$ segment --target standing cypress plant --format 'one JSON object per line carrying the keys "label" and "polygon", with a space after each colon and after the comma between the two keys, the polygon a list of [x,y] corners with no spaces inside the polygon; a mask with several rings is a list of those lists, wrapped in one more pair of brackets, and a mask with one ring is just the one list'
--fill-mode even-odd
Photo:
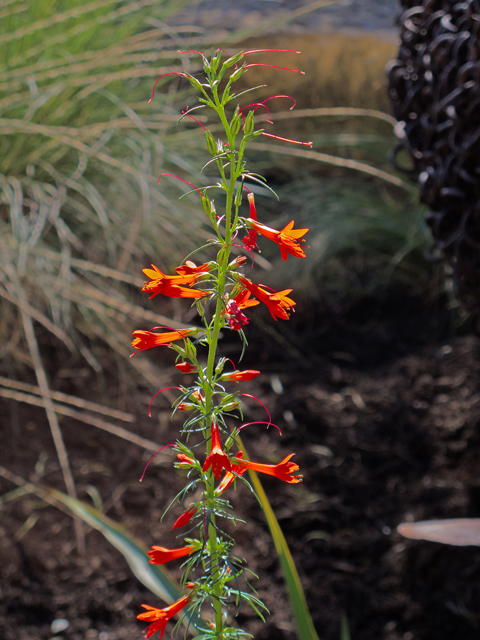
{"label": "standing cypress plant", "polygon": [[[209,60],[200,52],[188,52],[201,55],[205,77],[203,82],[185,72],[172,72],[187,79],[199,93],[199,105],[184,114],[189,115],[196,109],[211,109],[220,120],[224,129],[224,138],[218,140],[205,128],[207,147],[220,174],[219,183],[201,190],[191,185],[200,198],[202,207],[213,228],[215,238],[193,252],[209,251],[215,255],[210,261],[198,266],[189,259],[175,269],[175,275],[166,275],[155,265],[143,270],[148,279],[142,290],[150,294],[192,299],[203,322],[203,329],[195,327],[176,330],[166,327],[134,331],[133,348],[143,350],[165,345],[176,352],[178,371],[198,376],[192,385],[176,387],[181,392],[173,404],[173,416],[185,412],[188,416],[179,432],[183,439],[168,445],[178,454],[175,466],[188,471],[188,483],[171,503],[180,502],[184,510],[173,525],[174,529],[188,527],[183,545],[175,550],[154,546],[149,554],[154,565],[185,557],[182,582],[186,591],[178,601],[161,610],[146,603],[138,618],[150,623],[146,631],[147,638],[159,631],[162,638],[168,621],[177,614],[205,613],[205,607],[213,608],[213,619],[201,634],[200,638],[221,640],[252,637],[246,632],[229,626],[227,612],[231,604],[239,610],[245,600],[263,620],[264,604],[249,589],[245,561],[234,553],[235,540],[224,530],[224,523],[238,520],[224,494],[239,479],[253,490],[244,476],[247,469],[272,476],[289,483],[297,483],[302,480],[291,454],[275,466],[247,460],[239,449],[239,432],[249,424],[242,424],[241,391],[227,389],[228,383],[253,380],[261,372],[252,370],[238,370],[229,359],[216,356],[221,330],[229,329],[238,333],[245,349],[247,343],[243,328],[250,322],[244,311],[263,302],[267,306],[274,320],[288,320],[295,305],[290,289],[275,291],[264,285],[256,284],[241,272],[248,258],[240,255],[232,259],[232,251],[245,250],[253,255],[259,234],[277,243],[284,261],[290,256],[302,258],[306,255],[303,237],[309,229],[295,229],[293,220],[280,232],[258,222],[253,192],[248,188],[254,183],[266,184],[261,176],[249,172],[246,166],[245,153],[248,142],[263,135],[279,138],[255,127],[254,114],[260,108],[268,109],[267,102],[276,96],[242,107],[237,102],[248,90],[236,96],[233,92],[234,83],[252,66],[275,66],[248,62],[249,56],[265,50],[240,52],[222,62],[222,50],[217,50]],[[218,213],[214,200],[209,197],[209,189],[219,189],[225,193],[225,210]],[[244,191],[248,193],[249,217],[240,214]],[[227,107],[237,101],[233,114],[227,116]],[[289,140],[309,147],[312,143]],[[189,492],[195,492],[194,500],[188,501]]]}

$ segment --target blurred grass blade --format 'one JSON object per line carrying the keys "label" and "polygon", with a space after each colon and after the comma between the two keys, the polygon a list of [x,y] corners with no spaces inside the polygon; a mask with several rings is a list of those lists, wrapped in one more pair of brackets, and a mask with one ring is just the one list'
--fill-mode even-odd
{"label": "blurred grass blade", "polygon": [[[297,628],[298,640],[319,640],[312,621],[295,564],[282,531],[256,472],[249,470],[250,478],[254,489],[262,505],[282,569]],[[237,441],[243,453],[245,459],[250,459],[240,438],[236,436]]]}
{"label": "blurred grass blade", "polygon": [[406,523],[400,524],[397,528],[398,532],[405,537],[412,539],[430,541],[457,546],[480,546],[480,518],[464,518],[462,519],[449,519],[443,520],[421,521],[413,523]]}
{"label": "blurred grass blade", "polygon": [[[121,526],[94,508],[79,500],[72,498],[61,492],[51,488],[44,488],[46,492],[66,506],[70,511],[92,527],[101,532],[108,541],[123,555],[137,579],[153,593],[161,599],[170,604],[177,600],[182,594],[179,583],[171,577],[167,570],[158,565],[150,565],[147,553],[147,549],[141,542],[125,532]],[[190,618],[186,616],[183,622],[186,626],[190,625],[189,630],[196,636],[201,629],[199,616],[195,615]]]}
{"label": "blurred grass blade", "polygon": [[343,615],[341,621],[341,640],[351,640],[351,638],[348,621],[346,615]]}
{"label": "blurred grass blade", "polygon": [[409,184],[404,180],[394,175],[365,163],[354,160],[308,150],[304,150],[286,147],[274,144],[254,142],[250,144],[250,148],[259,151],[267,151],[313,160],[334,166],[350,169],[373,176],[402,189],[410,193],[415,193],[415,187]]}

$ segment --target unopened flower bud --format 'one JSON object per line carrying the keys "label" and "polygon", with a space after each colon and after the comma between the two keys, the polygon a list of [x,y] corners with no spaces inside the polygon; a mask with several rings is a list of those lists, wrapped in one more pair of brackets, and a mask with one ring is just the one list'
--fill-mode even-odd
{"label": "unopened flower bud", "polygon": [[252,380],[258,376],[262,372],[255,370],[246,370],[244,371],[236,371],[229,373],[223,374],[221,380],[224,381],[248,381]]}
{"label": "unopened flower bud", "polygon": [[193,373],[197,371],[197,368],[187,362],[183,362],[175,365],[176,368],[183,373]]}
{"label": "unopened flower bud", "polygon": [[246,70],[244,66],[243,66],[234,71],[230,77],[230,81],[233,82],[237,81],[243,74]]}
{"label": "unopened flower bud", "polygon": [[197,90],[202,90],[202,85],[195,77],[188,74],[185,74],[191,85]]}
{"label": "unopened flower bud", "polygon": [[207,216],[211,218],[212,212],[212,206],[210,201],[208,197],[204,196],[202,196],[202,207]]}
{"label": "unopened flower bud", "polygon": [[216,56],[212,58],[210,65],[212,71],[216,71],[220,63],[221,57],[221,52],[218,52]]}
{"label": "unopened flower bud", "polygon": [[230,130],[232,135],[236,135],[238,132],[240,128],[241,122],[241,112],[239,107],[238,105],[231,120],[230,125]]}
{"label": "unopened flower bud", "polygon": [[225,61],[223,64],[223,68],[228,68],[233,66],[242,58],[243,54],[243,52],[239,52]]}
{"label": "unopened flower bud", "polygon": [[248,136],[253,134],[254,130],[254,113],[253,111],[249,111],[248,115],[245,122],[244,128],[244,132],[245,136]]}
{"label": "unopened flower bud", "polygon": [[211,132],[210,131],[206,131],[206,139],[208,151],[214,156],[217,155],[217,148],[215,140]]}
{"label": "unopened flower bud", "polygon": [[222,406],[222,408],[225,412],[229,412],[237,409],[241,407],[241,403],[238,399],[238,401],[233,401],[226,404]]}
{"label": "unopened flower bud", "polygon": [[229,264],[229,266],[235,268],[241,266],[247,261],[247,257],[245,256],[239,256]]}

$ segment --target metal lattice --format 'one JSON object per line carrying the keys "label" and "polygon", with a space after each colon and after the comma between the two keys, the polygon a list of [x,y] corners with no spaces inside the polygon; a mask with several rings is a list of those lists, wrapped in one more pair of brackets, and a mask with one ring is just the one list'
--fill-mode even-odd
{"label": "metal lattice", "polygon": [[390,62],[388,71],[390,97],[398,124],[397,133],[412,159],[414,168],[411,173],[417,175],[421,199],[429,208],[427,221],[431,228],[437,248],[441,250],[451,267],[459,298],[478,323],[480,316],[480,8],[480,0],[457,2],[449,0],[425,0],[420,4],[411,0],[402,0],[401,5],[403,11],[399,17],[401,41],[398,58]]}

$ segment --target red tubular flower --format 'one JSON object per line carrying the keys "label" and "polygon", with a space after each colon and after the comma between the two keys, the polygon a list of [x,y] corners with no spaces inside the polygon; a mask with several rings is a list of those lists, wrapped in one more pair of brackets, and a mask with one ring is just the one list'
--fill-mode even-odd
{"label": "red tubular flower", "polygon": [[286,296],[292,291],[292,289],[280,291],[281,292],[270,292],[257,285],[245,278],[241,277],[239,279],[248,291],[266,305],[275,321],[278,317],[285,320],[289,320],[289,311],[296,303]]}
{"label": "red tubular flower", "polygon": [[164,274],[159,268],[152,264],[153,269],[144,269],[143,271],[151,280],[145,283],[142,289],[145,292],[153,292],[150,298],[154,297],[160,293],[169,297],[198,298],[202,298],[208,295],[208,292],[188,288],[180,285],[186,285],[190,286],[196,282],[202,273],[195,273],[172,276]]}
{"label": "red tubular flower", "polygon": [[205,473],[211,466],[213,474],[217,480],[219,479],[223,469],[230,471],[231,469],[231,463],[227,454],[223,452],[218,426],[216,422],[212,420],[211,427],[211,450],[204,463],[203,470]]}
{"label": "red tubular flower", "polygon": [[308,229],[293,229],[294,221],[292,221],[280,231],[272,229],[258,222],[254,219],[250,219],[249,223],[256,231],[276,243],[280,247],[282,258],[285,262],[289,254],[296,257],[306,258],[306,255],[300,242],[306,242],[299,239],[308,232]]}
{"label": "red tubular flower", "polygon": [[227,312],[227,317],[229,326],[233,330],[240,331],[243,325],[249,324],[249,319],[241,312],[239,307],[236,302],[233,300],[228,303],[226,308]]}
{"label": "red tubular flower", "polygon": [[180,463],[186,463],[184,464],[194,465],[196,461],[191,458],[182,453],[178,454],[177,453],[177,458]]}
{"label": "red tubular flower", "polygon": [[151,550],[148,554],[150,558],[150,564],[162,565],[168,562],[188,555],[194,550],[194,546],[191,545],[176,549],[169,549],[158,546],[153,546]]}
{"label": "red tubular flower", "polygon": [[[234,481],[236,476],[242,476],[246,472],[246,468],[242,465],[238,465],[232,464],[231,471],[227,471],[223,479],[217,488],[216,493],[219,495],[223,493]],[[243,459],[243,454],[241,451],[236,454],[235,459],[242,461]]]}
{"label": "red tubular flower", "polygon": [[254,370],[246,370],[244,371],[235,371],[231,373],[226,373],[221,376],[222,381],[248,381],[252,380],[258,376],[262,372]]}
{"label": "red tubular flower", "polygon": [[276,465],[270,465],[257,463],[246,460],[243,460],[242,463],[246,468],[275,477],[289,483],[298,483],[302,481],[303,476],[292,476],[291,474],[299,469],[299,465],[288,461],[296,454],[290,454],[282,461]]}
{"label": "red tubular flower", "polygon": [[197,371],[197,368],[192,365],[191,364],[186,362],[182,362],[175,365],[176,368],[183,373],[187,374],[188,373],[193,373]]}
{"label": "red tubular flower", "polygon": [[[171,605],[162,609],[158,609],[144,604],[140,605],[146,609],[147,611],[137,616],[137,619],[144,620],[151,623],[145,631],[145,637],[148,638],[158,631],[160,632],[160,638],[163,637],[168,621],[179,612],[188,604],[192,594],[187,594],[179,600]],[[186,586],[191,589],[194,587],[194,583],[190,583]]]}
{"label": "red tubular flower", "polygon": [[[177,269],[182,269],[182,267],[177,267],[176,270],[178,275],[165,275],[159,268],[152,264],[152,269],[143,269],[143,273],[153,281],[149,283],[145,283],[145,287],[149,284],[159,281],[166,281],[173,285],[189,285],[195,283],[199,276],[194,272],[187,273],[185,272],[178,272]],[[141,289],[145,291],[149,289]]]}
{"label": "red tubular flower", "polygon": [[259,301],[254,299],[249,300],[251,293],[246,289],[241,290],[232,300],[237,304],[239,309],[245,309],[259,304]]}
{"label": "red tubular flower", "polygon": [[[254,250],[257,245],[257,232],[253,229],[249,229],[248,235],[243,238],[243,243],[245,244],[245,248],[249,250]],[[249,202],[250,208],[250,219],[256,221],[257,217],[253,193],[248,193],[247,197]]]}
{"label": "red tubular flower", "polygon": [[184,265],[175,268],[175,271],[182,276],[186,276],[195,275],[199,278],[199,275],[209,271],[210,267],[209,262],[199,266],[196,266],[194,262],[187,260]]}
{"label": "red tubular flower", "polygon": [[188,411],[192,410],[196,408],[196,405],[192,403],[188,403],[182,402],[178,404],[176,408],[180,411]]}
{"label": "red tubular flower", "polygon": [[173,526],[173,530],[181,527],[187,524],[195,514],[197,512],[197,508],[195,507],[190,507],[187,511],[182,514],[176,521]]}
{"label": "red tubular flower", "polygon": [[187,329],[162,333],[156,333],[149,331],[137,330],[133,332],[134,339],[132,342],[132,346],[140,351],[142,351],[156,346],[167,345],[174,341],[193,335],[197,332],[197,328]]}

